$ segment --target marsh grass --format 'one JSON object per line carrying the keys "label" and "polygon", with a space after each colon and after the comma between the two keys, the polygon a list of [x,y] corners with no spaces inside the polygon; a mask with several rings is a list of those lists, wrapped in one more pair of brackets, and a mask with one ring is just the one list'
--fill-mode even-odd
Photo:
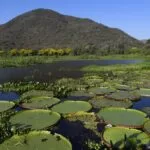
{"label": "marsh grass", "polygon": [[150,68],[150,63],[148,62],[142,62],[144,63],[130,64],[126,65],[124,64],[120,65],[122,64],[114,65],[105,66],[91,65],[87,66],[82,68],[82,71],[89,72],[93,72],[108,71],[136,71],[145,70],[149,70]]}

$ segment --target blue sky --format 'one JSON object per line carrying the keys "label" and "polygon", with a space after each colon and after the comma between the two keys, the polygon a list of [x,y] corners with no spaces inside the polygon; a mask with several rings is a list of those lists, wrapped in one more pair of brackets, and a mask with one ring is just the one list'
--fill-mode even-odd
{"label": "blue sky", "polygon": [[0,24],[6,23],[8,21],[14,17],[20,14],[33,9],[40,8],[46,8],[54,10],[64,14],[80,17],[85,18],[89,18],[97,22],[102,23],[111,27],[114,27],[119,28],[123,30],[129,34],[139,39],[145,39],[150,38],[150,0],[0,0]]}

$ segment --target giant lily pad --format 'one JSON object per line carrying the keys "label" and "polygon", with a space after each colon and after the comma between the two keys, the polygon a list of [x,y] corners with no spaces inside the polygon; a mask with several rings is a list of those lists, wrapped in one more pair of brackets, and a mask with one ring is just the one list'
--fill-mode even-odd
{"label": "giant lily pad", "polygon": [[125,91],[129,91],[136,90],[136,88],[135,87],[131,87],[127,85],[118,85],[117,84],[116,89]]}
{"label": "giant lily pad", "polygon": [[60,117],[60,115],[58,113],[50,111],[51,110],[34,109],[36,110],[28,110],[19,112],[15,115],[10,118],[10,120],[11,124],[17,127],[18,128],[24,128],[28,127],[32,129],[32,130],[34,129],[38,130],[40,129],[44,129],[49,127],[55,124],[59,121]]}
{"label": "giant lily pad", "polygon": [[140,111],[132,109],[118,108],[111,107],[109,108],[105,108],[99,111],[97,115],[99,116],[97,117],[103,118],[106,123],[109,123],[113,125],[119,126],[123,126],[135,128],[142,128],[143,125],[146,119],[146,114]]}
{"label": "giant lily pad", "polygon": [[33,131],[29,133],[24,135],[15,135],[9,139],[5,141],[0,146],[0,150],[72,150],[72,146],[71,144],[66,138],[59,134],[54,134],[54,135],[47,131]]}
{"label": "giant lily pad", "polygon": [[52,106],[52,110],[62,114],[73,113],[81,111],[85,111],[85,112],[90,110],[92,107],[90,103],[83,101],[65,101],[63,102],[58,104],[53,107]]}
{"label": "giant lily pad", "polygon": [[138,147],[144,144],[148,144],[150,141],[150,137],[145,133],[141,131],[136,129],[132,129],[120,127],[114,127],[110,128],[107,128],[104,132],[103,137],[104,141],[107,145],[111,146],[111,141],[113,145],[114,146],[120,149],[124,149],[123,148],[125,145],[125,135],[126,137],[126,143],[127,145],[127,141],[129,145],[129,141],[133,141],[135,143],[136,147]]}
{"label": "giant lily pad", "polygon": [[31,90],[31,91],[26,92],[21,95],[21,100],[24,99],[30,99],[30,98],[42,96],[53,97],[53,92],[51,91],[35,90]]}
{"label": "giant lily pad", "polygon": [[7,101],[1,101],[0,99],[0,112],[3,112],[8,110],[14,107],[15,105],[15,103]]}
{"label": "giant lily pad", "polygon": [[136,91],[132,92],[124,91],[118,91],[116,92],[106,96],[108,98],[116,100],[130,100],[135,101],[140,99],[140,94]]}
{"label": "giant lily pad", "polygon": [[50,107],[55,104],[59,102],[60,102],[60,100],[56,98],[50,97],[34,97],[21,104],[21,107],[31,109],[41,109]]}
{"label": "giant lily pad", "polygon": [[144,126],[144,130],[149,134],[150,134],[150,120],[149,120],[145,122]]}
{"label": "giant lily pad", "polygon": [[72,91],[68,97],[68,99],[77,100],[88,100],[94,97],[94,94],[90,94],[84,91],[74,91],[73,93]]}
{"label": "giant lily pad", "polygon": [[105,87],[97,87],[93,88],[90,88],[89,91],[91,93],[93,93],[97,95],[103,95],[115,92],[115,91],[116,90]]}
{"label": "giant lily pad", "polygon": [[115,100],[102,97],[96,97],[98,98],[94,98],[88,101],[91,103],[94,108],[98,108],[111,107],[119,107],[130,108],[132,106],[132,102],[130,100],[118,101]]}
{"label": "giant lily pad", "polygon": [[141,96],[145,96],[149,97],[150,95],[150,89],[142,88],[140,90],[140,94]]}

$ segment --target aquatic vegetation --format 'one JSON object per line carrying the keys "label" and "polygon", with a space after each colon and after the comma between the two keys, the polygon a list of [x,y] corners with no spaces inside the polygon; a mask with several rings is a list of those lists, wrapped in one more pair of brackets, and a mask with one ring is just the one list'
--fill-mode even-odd
{"label": "aquatic vegetation", "polygon": [[118,91],[113,93],[105,96],[108,97],[106,98],[117,100],[127,100],[136,101],[140,99],[140,94],[136,91],[129,92],[127,91]]}
{"label": "aquatic vegetation", "polygon": [[91,150],[103,150],[107,147],[106,146],[102,145],[102,143],[89,140],[87,142],[86,140],[85,146],[86,144],[86,149]]}
{"label": "aquatic vegetation", "polygon": [[65,101],[63,102],[58,104],[52,107],[52,111],[58,112],[58,113],[62,114],[73,113],[81,111],[86,111],[84,112],[91,110],[92,107],[90,103],[82,101]]}
{"label": "aquatic vegetation", "polygon": [[112,71],[133,71],[137,70],[135,71],[140,70],[148,70],[150,69],[150,65],[149,62],[146,62],[142,63],[133,64],[123,65],[120,64],[116,65],[103,66],[93,65],[87,66],[81,69],[84,71],[89,72],[99,72],[103,71],[101,72]]}
{"label": "aquatic vegetation", "polygon": [[90,100],[89,99],[89,103],[91,103],[93,107],[98,109],[106,107],[120,107],[129,108],[133,105],[131,101],[130,100],[118,101],[111,99],[106,98],[102,96],[100,97],[96,97]]}
{"label": "aquatic vegetation", "polygon": [[92,113],[81,111],[74,113],[67,114],[63,116],[70,121],[74,121],[79,120],[83,122],[91,122],[89,121],[93,122],[96,121],[97,118],[96,117],[95,113],[91,112]]}
{"label": "aquatic vegetation", "polygon": [[72,90],[74,90],[74,87],[71,85],[74,85],[74,80],[69,78],[70,79],[65,78],[61,78],[63,79],[58,80],[52,84],[52,90],[54,94],[54,96],[59,98],[62,97],[60,98],[67,97]]}
{"label": "aquatic vegetation", "polygon": [[150,135],[150,118],[149,120],[145,122],[143,127],[144,131]]}
{"label": "aquatic vegetation", "polygon": [[[92,70],[89,69],[87,74],[80,79],[64,78],[51,82],[49,81],[45,83],[35,82],[29,82],[5,83],[0,86],[0,90],[5,91],[15,91],[21,94],[19,104],[24,108],[33,110],[22,110],[19,112],[13,112],[12,114],[4,115],[3,112],[4,106],[0,104],[0,113],[2,108],[0,124],[0,142],[4,142],[0,145],[0,149],[28,149],[32,149],[36,148],[35,142],[39,149],[47,149],[47,146],[51,147],[54,143],[54,149],[58,150],[57,148],[63,149],[63,145],[65,150],[71,150],[72,147],[69,141],[67,142],[62,139],[61,135],[55,137],[55,132],[61,134],[70,139],[71,143],[78,146],[82,149],[96,149],[94,150],[103,149],[109,147],[119,149],[123,148],[126,149],[131,148],[135,149],[150,142],[149,132],[149,107],[144,108],[140,111],[132,109],[127,109],[134,105],[134,101],[140,100],[141,96],[149,96],[150,78],[149,63],[142,63],[144,64],[103,66],[96,68],[97,72],[88,72]],[[56,58],[49,56],[50,58],[39,56],[42,59],[56,60]],[[28,132],[32,130],[47,130],[51,130],[52,134],[47,131],[38,131]],[[26,55],[22,49],[19,55]],[[13,106],[6,109],[6,112],[10,111]],[[42,55],[46,55],[46,51],[41,51]],[[65,58],[58,57],[58,61]],[[132,128],[137,128],[141,130],[135,130]],[[48,135],[43,134],[42,132],[48,133]],[[31,137],[30,133],[34,133]],[[15,55],[11,58],[14,59]],[[103,142],[102,139],[102,133],[103,135]],[[38,137],[33,135],[39,135]]]}
{"label": "aquatic vegetation", "polygon": [[117,126],[131,127],[134,128],[142,128],[143,125],[146,120],[146,116],[147,116],[146,114],[140,111],[132,109],[119,108],[111,107],[107,107],[109,108],[105,108],[101,110],[97,113],[98,117],[104,120],[106,122],[104,123],[111,124]]}
{"label": "aquatic vegetation", "polygon": [[143,96],[150,96],[150,89],[142,88],[140,88],[140,95]]}
{"label": "aquatic vegetation", "polygon": [[47,109],[55,104],[59,103],[61,101],[57,98],[51,97],[42,96],[40,97],[34,97],[30,99],[26,100],[23,101],[20,106],[23,108],[30,109]]}
{"label": "aquatic vegetation", "polygon": [[0,100],[0,113],[8,110],[14,107],[15,105],[15,103],[14,102],[4,101]]}
{"label": "aquatic vegetation", "polygon": [[20,98],[22,100],[26,100],[30,99],[34,97],[53,97],[53,92],[51,91],[37,90],[30,90],[32,91],[28,91],[22,94]]}
{"label": "aquatic vegetation", "polygon": [[50,83],[45,83],[35,82],[29,81],[31,82],[11,82],[5,83],[1,85],[0,90],[6,92],[16,92],[20,94],[21,94],[28,91],[35,90],[48,90],[51,85]]}
{"label": "aquatic vegetation", "polygon": [[39,130],[47,128],[57,123],[60,119],[60,115],[58,113],[50,111],[51,110],[34,109],[36,110],[31,110],[21,111],[17,113],[13,116],[10,119],[10,123],[18,129],[22,129],[27,128],[34,130]]}
{"label": "aquatic vegetation", "polygon": [[104,131],[103,136],[104,141],[109,147],[122,149],[124,148],[128,149],[132,147],[134,149],[140,148],[141,146],[145,144],[149,144],[150,140],[150,137],[145,133],[139,130],[135,129],[126,128],[120,127],[111,127],[113,128],[109,128]]}
{"label": "aquatic vegetation", "polygon": [[59,134],[53,134],[48,131],[32,131],[27,134],[21,135],[15,135],[9,139],[8,139],[1,144],[0,146],[0,150],[8,149],[11,150],[30,150],[36,149],[40,150],[44,150],[48,148],[55,150],[72,150],[72,146],[70,142],[66,138]]}
{"label": "aquatic vegetation", "polygon": [[137,90],[137,88],[136,87],[132,87],[127,85],[118,85],[117,84],[116,89],[126,91],[130,91]]}
{"label": "aquatic vegetation", "polygon": [[107,87],[94,87],[96,88],[92,88],[88,89],[88,92],[93,93],[99,96],[112,93],[115,92],[115,89],[111,89]]}
{"label": "aquatic vegetation", "polygon": [[71,92],[67,98],[67,99],[74,100],[88,100],[94,97],[95,95],[96,94],[89,93],[85,91],[74,91],[72,92]]}

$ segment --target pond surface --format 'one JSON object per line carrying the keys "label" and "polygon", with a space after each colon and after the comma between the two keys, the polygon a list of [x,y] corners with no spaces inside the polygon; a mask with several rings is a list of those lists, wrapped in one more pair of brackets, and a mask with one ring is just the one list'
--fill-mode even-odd
{"label": "pond surface", "polygon": [[15,81],[25,81],[23,80],[30,81],[38,81],[45,82],[49,81],[54,80],[65,77],[75,78],[79,78],[83,76],[83,72],[78,69],[82,69],[80,68],[90,65],[101,65],[99,66],[118,64],[133,64],[142,62],[142,60],[75,60],[71,61],[61,61],[49,64],[39,64],[27,67],[11,68],[0,68],[0,83],[10,82]]}
{"label": "pond surface", "polygon": [[141,100],[134,103],[133,106],[134,109],[139,109],[140,110],[145,107],[150,107],[150,97],[142,97]]}
{"label": "pond surface", "polygon": [[14,92],[1,92],[0,90],[0,100],[13,101],[17,100],[17,98],[18,100],[20,96]]}

